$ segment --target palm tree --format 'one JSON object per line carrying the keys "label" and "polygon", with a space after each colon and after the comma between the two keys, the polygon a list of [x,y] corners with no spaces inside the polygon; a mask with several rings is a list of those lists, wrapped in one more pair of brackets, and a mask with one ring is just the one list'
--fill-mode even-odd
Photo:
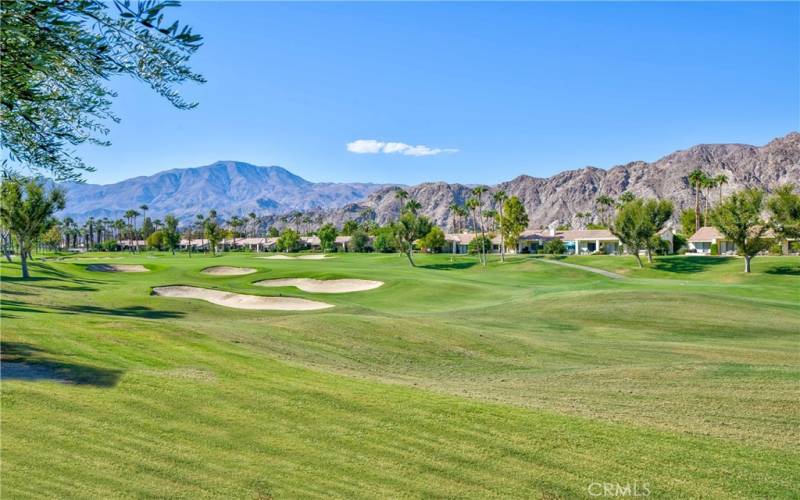
{"label": "palm tree", "polygon": [[258,217],[257,216],[253,211],[248,214],[249,224],[252,228],[251,235],[252,237],[256,237],[257,225],[257,221]]}
{"label": "palm tree", "polygon": [[128,222],[128,227],[129,243],[132,248],[138,249],[138,245],[135,247],[133,247],[134,243],[136,218],[141,214],[133,209],[125,211],[124,216]]}
{"label": "palm tree", "polygon": [[706,189],[706,193],[704,196],[704,209],[703,216],[704,222],[709,220],[708,219],[709,199],[711,191],[717,186],[715,177],[704,176],[703,184],[703,188]]}
{"label": "palm tree", "polygon": [[601,219],[604,225],[608,225],[608,221],[607,216],[608,210],[614,205],[615,201],[613,198],[604,194],[597,197],[596,202],[597,205],[601,214]]}
{"label": "palm tree", "polygon": [[453,231],[454,233],[458,232],[457,224],[459,212],[459,205],[454,201],[448,206],[450,213]]}
{"label": "palm tree", "polygon": [[[147,204],[143,204],[141,205],[140,205],[139,209],[142,210],[143,224],[146,217],[146,213],[149,208]],[[142,239],[145,239],[150,235],[144,234],[144,224],[143,227]]]}
{"label": "palm tree", "polygon": [[499,222],[499,225],[501,237],[500,238],[501,244],[500,248],[501,252],[501,261],[504,262],[505,248],[505,238],[503,234],[503,230],[502,223],[504,215],[504,203],[507,198],[507,194],[501,190],[494,192],[492,196],[494,201],[499,208],[498,212],[499,216],[495,216]]}
{"label": "palm tree", "polygon": [[719,174],[714,178],[716,184],[719,189],[718,198],[718,203],[720,203],[721,205],[722,199],[722,187],[723,185],[728,183],[728,177],[724,174]]}
{"label": "palm tree", "polygon": [[690,185],[694,188],[695,194],[695,230],[697,231],[701,228],[700,219],[700,199],[701,191],[704,179],[706,177],[703,171],[699,169],[692,170],[687,177]]}
{"label": "palm tree", "polygon": [[[480,222],[482,239],[480,247],[481,247],[482,262],[483,266],[486,266],[487,261],[485,249],[485,225],[483,216],[482,212],[481,215]],[[483,185],[474,187],[472,193],[476,196],[478,203],[478,210],[482,209],[482,197],[485,192],[488,191],[488,187]]]}
{"label": "palm tree", "polygon": [[[479,199],[472,197],[467,200],[466,204],[466,208],[472,212],[473,227],[473,231],[475,235],[476,240],[478,236],[477,229],[477,216],[476,212],[480,205]],[[479,251],[479,257],[482,263],[482,255]],[[483,246],[483,242],[481,242],[481,247]]]}
{"label": "palm tree", "polygon": [[421,203],[414,199],[411,199],[406,202],[405,207],[404,206],[405,210],[406,211],[414,215],[416,215],[419,210],[420,208],[421,210]]}
{"label": "palm tree", "polygon": [[400,203],[400,211],[401,215],[404,211],[404,207],[405,201],[409,196],[409,193],[401,188],[396,188],[395,193],[395,197]]}

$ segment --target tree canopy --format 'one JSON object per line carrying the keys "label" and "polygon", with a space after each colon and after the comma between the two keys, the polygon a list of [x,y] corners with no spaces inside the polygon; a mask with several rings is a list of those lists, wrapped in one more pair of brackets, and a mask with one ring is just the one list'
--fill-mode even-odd
{"label": "tree canopy", "polygon": [[201,45],[202,37],[176,21],[170,23],[165,17],[165,10],[181,5],[176,0],[146,0],[133,5],[129,0],[116,0],[111,9],[101,0],[18,0],[0,3],[0,54],[0,124],[0,144],[12,161],[18,162],[36,172],[50,174],[58,180],[77,180],[83,171],[93,171],[74,153],[74,147],[86,143],[109,145],[103,137],[109,133],[108,123],[120,121],[110,108],[115,95],[106,82],[115,75],[128,75],[148,86],[179,109],[191,109],[197,104],[185,101],[175,89],[176,85],[189,81],[203,83],[203,76],[193,72],[187,64],[191,56]]}
{"label": "tree canopy", "polygon": [[749,274],[751,258],[771,245],[772,241],[765,236],[769,228],[767,224],[761,217],[761,213],[764,207],[764,192],[758,189],[748,189],[734,193],[725,199],[711,212],[710,217],[711,222],[722,234],[736,245],[737,252],[745,257],[745,272]]}

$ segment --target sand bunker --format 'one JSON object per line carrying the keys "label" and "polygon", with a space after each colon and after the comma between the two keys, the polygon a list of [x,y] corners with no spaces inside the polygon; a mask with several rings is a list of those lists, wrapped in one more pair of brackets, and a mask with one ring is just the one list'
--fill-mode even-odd
{"label": "sand bunker", "polygon": [[374,289],[382,286],[384,282],[378,281],[355,279],[343,279],[321,280],[306,278],[288,278],[284,279],[261,280],[254,285],[270,287],[281,287],[292,286],[304,291],[316,293],[344,293],[362,291]]}
{"label": "sand bunker", "polygon": [[251,274],[257,271],[255,268],[249,268],[226,266],[214,266],[202,270],[202,273],[214,276],[234,276]]}
{"label": "sand bunker", "polygon": [[264,257],[259,257],[257,258],[276,260],[292,260],[296,259],[305,260],[320,260],[330,258],[329,256],[322,254],[310,254],[308,255],[293,256],[287,255],[275,255]]}
{"label": "sand bunker", "polygon": [[153,288],[153,294],[161,296],[204,300],[211,303],[227,307],[242,309],[269,310],[302,311],[318,310],[333,307],[333,305],[299,298],[283,297],[267,297],[242,294],[189,286],[163,286]]}
{"label": "sand bunker", "polygon": [[142,265],[138,264],[91,264],[87,266],[87,270],[97,272],[148,272],[149,270]]}

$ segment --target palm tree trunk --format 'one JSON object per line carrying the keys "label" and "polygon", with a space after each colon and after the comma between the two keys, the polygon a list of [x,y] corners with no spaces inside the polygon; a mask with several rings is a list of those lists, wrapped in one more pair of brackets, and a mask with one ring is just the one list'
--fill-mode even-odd
{"label": "palm tree trunk", "polygon": [[699,231],[700,227],[700,195],[699,186],[695,185],[696,198],[695,209],[695,215],[696,231]]}

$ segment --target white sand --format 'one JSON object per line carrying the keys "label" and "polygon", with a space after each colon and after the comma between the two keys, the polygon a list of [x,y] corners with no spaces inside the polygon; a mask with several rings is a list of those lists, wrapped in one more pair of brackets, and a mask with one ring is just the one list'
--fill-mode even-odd
{"label": "white sand", "polygon": [[142,265],[136,264],[91,264],[87,266],[87,270],[97,272],[148,272],[149,270]]}
{"label": "white sand", "polygon": [[284,255],[275,255],[263,257],[256,257],[261,259],[282,260],[292,260],[296,259],[305,260],[320,260],[332,257],[330,257],[324,254],[313,254],[296,256]]}
{"label": "white sand", "polygon": [[242,294],[189,286],[164,286],[153,288],[153,294],[161,296],[204,300],[211,303],[227,307],[242,309],[302,311],[326,309],[334,306],[330,304],[298,298],[284,297],[267,297]]}
{"label": "white sand", "polygon": [[203,269],[201,273],[216,276],[234,276],[251,274],[257,271],[255,268],[249,268],[226,266],[215,266]]}
{"label": "white sand", "polygon": [[306,278],[287,278],[285,279],[275,279],[258,281],[254,285],[270,287],[283,287],[292,286],[304,291],[318,293],[344,293],[362,291],[374,289],[382,286],[384,282],[378,281],[355,279],[343,279],[321,280]]}

